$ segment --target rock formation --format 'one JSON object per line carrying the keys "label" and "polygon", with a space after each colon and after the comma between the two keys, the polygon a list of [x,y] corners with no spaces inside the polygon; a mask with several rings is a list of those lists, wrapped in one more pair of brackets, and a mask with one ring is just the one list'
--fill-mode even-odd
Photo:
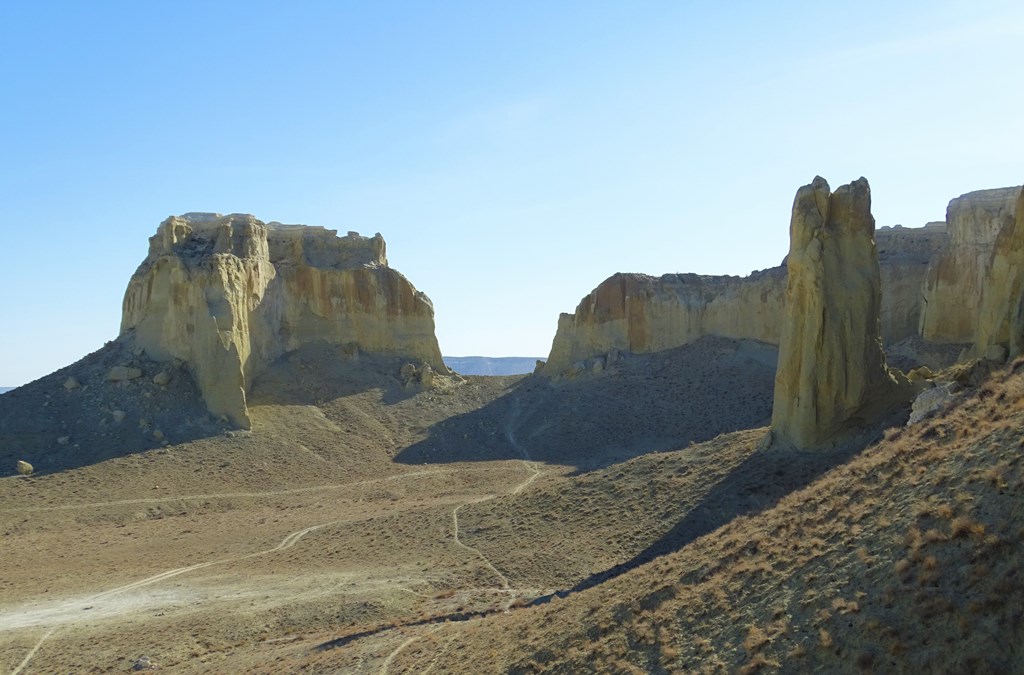
{"label": "rock formation", "polygon": [[945,222],[932,222],[918,228],[907,228],[899,226],[878,228],[875,233],[881,279],[881,299],[880,316],[881,334],[884,345],[891,345],[917,334],[923,305],[922,289],[930,264],[942,251],[948,241],[948,231]]}
{"label": "rock formation", "polygon": [[848,430],[875,421],[908,392],[909,384],[900,374],[900,382],[887,367],[880,337],[879,318],[881,303],[880,276],[868,181],[862,178],[831,192],[826,181],[817,176],[812,183],[799,189],[794,200],[790,230],[790,251],[787,261],[788,275],[771,425],[774,441],[800,448],[826,447]]}
{"label": "rock formation", "polygon": [[574,314],[561,314],[544,374],[563,373],[576,362],[595,356],[617,352],[648,353],[685,345],[705,335],[778,343],[778,315],[781,311],[784,292],[784,270],[773,268],[744,278],[724,276],[703,276],[692,274],[671,274],[657,278],[641,274],[617,274],[604,281],[580,303]]}
{"label": "rock formation", "polygon": [[950,201],[947,210],[946,221],[950,238],[945,249],[931,264],[923,290],[924,309],[920,319],[920,336],[929,341],[944,343],[969,343],[975,340],[983,288],[988,278],[994,247],[1001,232],[1013,225],[1020,187],[970,192]]}
{"label": "rock formation", "polygon": [[[547,365],[541,367],[542,374],[557,375],[618,352],[649,353],[686,345],[705,335],[739,339],[753,339],[775,345],[779,343],[786,285],[786,267],[780,266],[753,273],[747,277],[670,274],[659,277],[636,274],[616,274],[606,280],[580,302],[574,314],[561,314]],[[884,343],[894,343],[916,334],[921,304],[921,287],[930,261],[945,244],[945,225],[932,223],[923,228],[882,228],[876,232],[882,279],[881,325]]]}
{"label": "rock formation", "polygon": [[975,356],[982,356],[992,352],[993,348],[1004,347],[1011,358],[1024,353],[1024,190],[1018,190],[1014,221],[1005,224],[997,236],[982,291],[976,326],[973,351]]}
{"label": "rock formation", "polygon": [[130,333],[148,356],[159,361],[181,360],[188,366],[211,412],[247,429],[250,425],[245,395],[254,378],[279,356],[309,342],[322,342],[412,358],[446,374],[434,333],[433,308],[428,298],[387,264],[384,241],[379,234],[369,239],[351,231],[345,238],[323,228],[262,222],[250,215],[189,214],[166,219],[151,239],[148,256],[130,280],[123,303],[122,335]]}

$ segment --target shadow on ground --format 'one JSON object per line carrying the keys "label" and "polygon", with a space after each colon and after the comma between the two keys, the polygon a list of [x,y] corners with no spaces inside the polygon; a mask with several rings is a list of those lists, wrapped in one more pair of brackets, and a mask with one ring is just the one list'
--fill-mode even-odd
{"label": "shadow on ground", "polygon": [[[63,369],[0,396],[0,474],[12,474],[17,460],[29,461],[37,473],[48,473],[75,468],[172,444],[220,435],[230,427],[209,415],[188,370],[169,363],[158,363],[135,351],[131,336],[123,336]],[[115,365],[138,369],[142,374],[129,380],[111,381],[108,376]],[[166,384],[156,384],[152,378],[161,373],[167,376]]]}
{"label": "shadow on ground", "polygon": [[427,439],[400,450],[395,461],[414,464],[525,458],[548,463],[575,466],[579,472],[591,471],[646,453],[676,449],[732,431],[763,426],[770,420],[774,375],[773,346],[707,336],[687,346],[651,354],[623,356],[605,372],[562,381],[529,375],[510,386],[505,395],[476,410],[447,419],[431,427]]}
{"label": "shadow on ground", "polygon": [[571,587],[534,599],[530,605],[544,604],[556,596],[561,598],[596,586],[667,554],[679,551],[699,538],[720,528],[739,517],[754,515],[771,508],[787,495],[808,486],[829,470],[846,463],[881,438],[881,427],[836,449],[807,451],[776,447],[756,450],[738,467],[717,484],[701,502],[694,507],[666,533],[633,557],[608,569],[592,574]]}

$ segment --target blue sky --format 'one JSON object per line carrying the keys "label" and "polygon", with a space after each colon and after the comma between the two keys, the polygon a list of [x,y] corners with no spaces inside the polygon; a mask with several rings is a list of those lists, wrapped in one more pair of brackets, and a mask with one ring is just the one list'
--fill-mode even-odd
{"label": "blue sky", "polygon": [[247,212],[259,218],[385,235],[391,264],[434,300],[441,351],[451,355],[547,355],[560,312],[572,311],[582,296],[613,272],[743,274],[779,263],[785,252],[793,193],[819,173],[836,186],[863,175],[870,179],[877,224],[917,226],[943,217],[947,200],[967,191],[1024,183],[1024,87],[1024,9],[1019,2],[792,3],[782,2],[525,2],[8,2],[0,5],[0,69],[4,82],[0,115],[0,256],[0,385],[20,385],[70,363],[117,335],[123,291],[160,220],[187,211]]}

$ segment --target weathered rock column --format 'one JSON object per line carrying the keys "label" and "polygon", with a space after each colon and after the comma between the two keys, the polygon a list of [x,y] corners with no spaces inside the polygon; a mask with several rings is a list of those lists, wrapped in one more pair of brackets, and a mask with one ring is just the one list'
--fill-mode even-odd
{"label": "weathered rock column", "polygon": [[879,264],[874,237],[875,223],[870,211],[870,187],[864,177],[831,193],[827,181],[817,176],[811,184],[800,188],[795,196],[790,227],[791,246],[787,261],[788,275],[771,425],[774,442],[800,448],[825,448],[849,431],[877,421],[910,394],[905,377],[887,368],[880,335],[879,314],[881,301]]}

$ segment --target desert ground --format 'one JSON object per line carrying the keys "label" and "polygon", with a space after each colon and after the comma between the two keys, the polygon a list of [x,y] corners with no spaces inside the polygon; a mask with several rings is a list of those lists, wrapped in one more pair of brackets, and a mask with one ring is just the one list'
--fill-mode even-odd
{"label": "desert ground", "polygon": [[[624,356],[602,374],[559,380],[529,376],[450,378],[427,390],[402,385],[399,362],[310,345],[280,360],[258,381],[250,398],[254,429],[239,432],[193,416],[186,376],[156,390],[147,383],[161,365],[138,360],[147,376],[127,385],[103,382],[100,374],[130,346],[116,344],[0,399],[9,429],[25,419],[24,448],[41,441],[33,429],[56,407],[74,435],[54,445],[53,464],[32,475],[1,478],[0,669],[12,673],[168,671],[185,673],[778,672],[1020,672],[1024,669],[1023,499],[1024,360],[993,373],[959,372],[965,387],[951,404],[914,426],[904,427],[906,412],[830,451],[790,451],[762,446],[771,409],[774,349],[761,344],[705,337],[693,345],[657,354]],[[129,408],[130,430],[107,424],[113,405]],[[166,431],[154,438],[155,419]],[[81,386],[62,386],[73,375]]]}
{"label": "desert ground", "polygon": [[[102,374],[128,347],[113,345],[3,398],[3,414],[25,420],[24,448],[43,441],[36,432],[51,413],[71,424],[63,443],[54,443],[53,464],[30,477],[0,478],[0,521],[4,555],[0,590],[0,664],[6,672],[117,672],[150,665],[174,672],[282,672],[313,665],[329,672],[396,672],[420,639],[452,622],[468,626],[494,617],[539,611],[531,607],[639,565],[781,495],[785,480],[765,487],[749,457],[762,431],[732,432],[765,424],[770,414],[774,348],[710,337],[673,353],[623,358],[606,376],[556,382],[528,376],[452,378],[429,390],[405,388],[398,377],[400,363],[364,356],[340,358],[331,348],[311,346],[285,357],[258,381],[251,396],[252,431],[222,429],[193,409],[186,375],[159,389],[147,377],[126,385],[102,381]],[[123,429],[110,419],[112,409],[128,409]],[[807,467],[779,473],[804,483]],[[427,671],[437,653],[424,660],[402,668]],[[739,394],[731,386],[739,377],[747,384]],[[161,368],[142,359],[144,370]],[[715,487],[729,476],[726,492]],[[74,376],[81,386],[63,387]]]}

